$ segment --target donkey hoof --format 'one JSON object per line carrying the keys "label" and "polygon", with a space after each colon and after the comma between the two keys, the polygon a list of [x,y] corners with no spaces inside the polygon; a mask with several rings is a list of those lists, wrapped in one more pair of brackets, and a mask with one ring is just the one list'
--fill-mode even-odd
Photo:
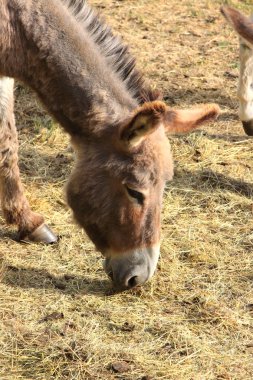
{"label": "donkey hoof", "polygon": [[250,121],[242,121],[242,123],[245,133],[249,136],[253,136],[253,120],[248,120]]}
{"label": "donkey hoof", "polygon": [[46,224],[43,224],[38,227],[30,234],[25,237],[24,238],[20,237],[20,240],[34,242],[38,242],[48,244],[52,244],[57,242],[57,237],[50,229]]}

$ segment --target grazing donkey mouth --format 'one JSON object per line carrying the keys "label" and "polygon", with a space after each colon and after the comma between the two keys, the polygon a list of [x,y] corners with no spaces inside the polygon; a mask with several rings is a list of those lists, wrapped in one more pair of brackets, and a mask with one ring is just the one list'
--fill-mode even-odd
{"label": "grazing donkey mouth", "polygon": [[112,255],[111,252],[107,252],[106,255],[107,257],[104,262],[104,268],[106,273],[112,280],[116,288],[122,290],[126,290],[145,283],[152,277],[155,271],[159,257],[160,253],[160,245],[155,245],[147,248],[142,248],[129,251],[119,255],[115,254]]}

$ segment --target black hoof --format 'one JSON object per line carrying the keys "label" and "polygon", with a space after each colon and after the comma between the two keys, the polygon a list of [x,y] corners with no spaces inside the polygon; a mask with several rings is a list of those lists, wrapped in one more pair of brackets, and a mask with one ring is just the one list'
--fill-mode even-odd
{"label": "black hoof", "polygon": [[250,121],[242,121],[242,123],[245,133],[249,136],[253,136],[253,120],[248,120]]}
{"label": "black hoof", "polygon": [[50,229],[46,224],[42,224],[35,230],[30,234],[25,237],[20,237],[19,241],[32,242],[37,242],[47,244],[52,244],[57,242],[57,237]]}

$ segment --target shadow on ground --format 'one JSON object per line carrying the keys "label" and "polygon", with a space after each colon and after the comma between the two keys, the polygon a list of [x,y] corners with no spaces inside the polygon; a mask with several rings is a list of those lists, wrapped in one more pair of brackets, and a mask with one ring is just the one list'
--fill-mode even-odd
{"label": "shadow on ground", "polygon": [[186,184],[183,179],[184,177],[189,179],[189,177],[192,179],[191,184],[192,189],[204,192],[210,192],[210,188],[215,189],[223,189],[235,193],[242,195],[248,198],[253,198],[253,183],[251,183],[232,178],[223,174],[210,170],[206,170],[193,172],[185,169],[176,169],[175,174],[174,181],[176,181],[177,187],[184,189],[190,185],[188,180]]}
{"label": "shadow on ground", "polygon": [[1,282],[14,288],[32,289],[45,289],[54,290],[68,295],[83,294],[97,295],[102,297],[106,294],[111,294],[112,290],[112,285],[109,280],[89,278],[84,276],[79,276],[67,273],[60,276],[53,275],[45,269],[38,269],[30,267],[28,268],[20,266],[6,265],[4,268],[4,272]]}
{"label": "shadow on ground", "polygon": [[191,89],[187,88],[172,88],[174,87],[164,90],[164,99],[168,104],[173,105],[180,105],[180,103],[188,104],[190,105],[196,103],[216,103],[220,105],[218,106],[234,109],[235,105],[235,102],[232,97],[225,95],[221,88],[195,88]]}

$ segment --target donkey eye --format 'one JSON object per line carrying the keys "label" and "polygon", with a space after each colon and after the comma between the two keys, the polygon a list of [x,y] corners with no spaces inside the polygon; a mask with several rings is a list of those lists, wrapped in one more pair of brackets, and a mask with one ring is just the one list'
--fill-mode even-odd
{"label": "donkey eye", "polygon": [[127,191],[129,196],[138,202],[138,204],[143,205],[144,201],[144,195],[140,192],[130,188],[127,186],[126,185],[126,189]]}

